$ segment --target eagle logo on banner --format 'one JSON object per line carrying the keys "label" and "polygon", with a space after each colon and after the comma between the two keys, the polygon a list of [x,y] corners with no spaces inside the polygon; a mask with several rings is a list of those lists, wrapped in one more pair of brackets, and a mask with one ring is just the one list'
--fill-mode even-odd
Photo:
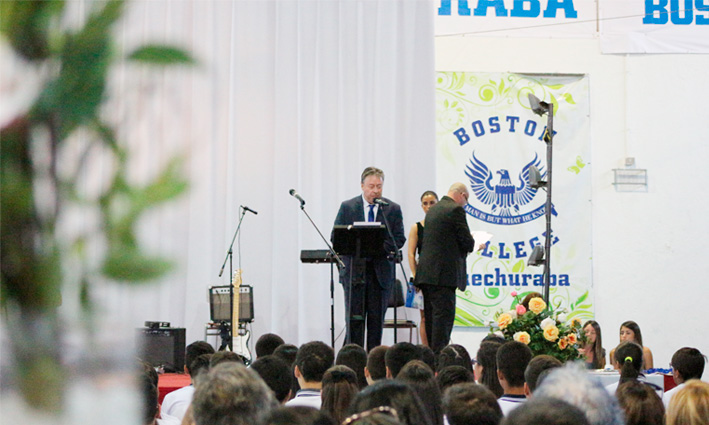
{"label": "eagle logo on banner", "polygon": [[507,220],[507,218],[518,218],[511,213],[519,213],[520,207],[526,205],[535,197],[537,190],[529,185],[530,168],[534,166],[538,169],[542,178],[547,174],[541,165],[541,161],[536,154],[533,160],[526,164],[519,174],[519,185],[515,185],[511,180],[510,173],[506,168],[495,171],[500,176],[499,181],[493,185],[493,173],[488,166],[475,156],[474,151],[465,172],[470,181],[470,187],[476,198],[484,205],[491,205],[492,214],[483,215],[483,220],[497,224],[519,224],[518,220]]}

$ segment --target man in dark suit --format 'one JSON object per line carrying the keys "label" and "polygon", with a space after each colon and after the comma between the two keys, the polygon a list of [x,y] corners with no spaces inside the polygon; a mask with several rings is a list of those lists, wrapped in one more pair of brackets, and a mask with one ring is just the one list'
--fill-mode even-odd
{"label": "man in dark suit", "polygon": [[438,354],[449,342],[455,317],[456,288],[464,290],[467,284],[466,263],[467,255],[475,249],[475,242],[467,224],[465,211],[462,207],[467,203],[469,193],[464,183],[453,183],[447,194],[438,203],[431,207],[425,218],[425,231],[415,281],[415,285],[422,290],[424,299],[424,311],[428,341],[434,352]]}
{"label": "man in dark suit", "polygon": [[[365,321],[367,332],[367,351],[381,344],[383,323],[388,301],[395,279],[395,268],[398,252],[403,246],[405,242],[402,213],[399,205],[388,199],[381,198],[385,173],[376,167],[367,167],[361,175],[361,184],[362,194],[342,203],[335,221],[335,225],[347,225],[363,221],[383,223],[386,219],[394,240],[387,233],[383,245],[377,255],[355,261],[352,256],[343,256],[344,268],[340,270],[340,281],[343,285],[345,293],[346,316],[349,320],[347,340],[364,347]],[[374,201],[380,198],[385,202],[380,204]]]}

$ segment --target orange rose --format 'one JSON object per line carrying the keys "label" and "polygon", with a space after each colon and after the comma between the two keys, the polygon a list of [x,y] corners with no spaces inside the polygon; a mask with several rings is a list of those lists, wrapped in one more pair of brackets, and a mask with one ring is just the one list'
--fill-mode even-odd
{"label": "orange rose", "polygon": [[[568,342],[567,338],[561,338],[560,340],[559,338],[558,346],[560,350],[565,350],[563,349],[567,348]],[[546,338],[546,335],[545,336]]]}
{"label": "orange rose", "polygon": [[573,345],[577,343],[577,339],[576,334],[572,333],[567,336],[567,337],[569,344]]}
{"label": "orange rose", "polygon": [[498,326],[501,330],[502,329],[506,328],[512,321],[513,320],[510,314],[506,313],[502,313],[498,318]]}
{"label": "orange rose", "polygon": [[521,332],[517,332],[513,335],[513,339],[516,341],[523,343],[527,345],[530,343],[531,339],[530,335],[526,332],[522,331]]}
{"label": "orange rose", "polygon": [[558,328],[554,325],[551,325],[546,327],[543,331],[543,335],[545,339],[551,342],[553,342],[557,340],[559,336],[559,332]]}
{"label": "orange rose", "polygon": [[581,326],[581,322],[580,319],[576,318],[573,318],[571,322],[571,326],[575,327],[579,327]]}
{"label": "orange rose", "polygon": [[532,298],[529,302],[529,310],[535,313],[536,314],[540,314],[546,308],[546,304],[542,298],[536,297],[537,298]]}

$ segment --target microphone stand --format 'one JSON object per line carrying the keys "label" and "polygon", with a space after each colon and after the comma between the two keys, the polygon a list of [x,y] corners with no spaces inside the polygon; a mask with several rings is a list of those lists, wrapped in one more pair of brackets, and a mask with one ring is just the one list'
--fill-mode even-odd
{"label": "microphone stand", "polygon": [[[394,260],[398,263],[400,267],[406,283],[408,282],[408,278],[406,274],[405,269],[403,265],[402,256],[401,250],[397,247],[395,238],[392,231],[390,227],[386,216],[382,209],[382,217],[389,236],[391,239],[396,252],[390,253],[394,255]],[[395,305],[394,310],[394,343],[397,344],[397,335],[398,327],[397,308]],[[400,290],[400,288],[395,285],[394,290]],[[379,203],[380,207],[389,206]],[[395,281],[396,284],[396,278]],[[396,295],[395,298],[396,301]]]}
{"label": "microphone stand", "polygon": [[[344,268],[344,264],[339,255],[334,250],[332,246],[322,233],[304,208],[305,203],[301,201],[301,205],[300,208],[318,233],[328,248],[331,257],[337,261],[338,269],[339,270]],[[333,262],[330,262],[330,293],[331,303],[330,307],[331,313],[331,345],[334,350],[335,344],[335,331],[334,292],[334,269]]]}
{"label": "microphone stand", "polygon": [[[227,260],[229,261],[230,271],[230,278],[229,287],[230,301],[233,311],[234,295],[232,280],[233,268],[233,246],[237,236],[239,233],[242,222],[246,212],[241,206],[240,208],[241,214],[237,228],[234,234],[218,276],[222,277]],[[231,323],[229,335],[228,347],[233,351],[233,347],[232,345],[234,333],[239,324],[237,319],[237,323]]]}

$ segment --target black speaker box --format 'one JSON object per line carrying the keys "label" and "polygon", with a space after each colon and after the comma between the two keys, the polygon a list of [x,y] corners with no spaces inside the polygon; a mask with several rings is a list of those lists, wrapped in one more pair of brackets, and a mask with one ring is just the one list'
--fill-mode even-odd
{"label": "black speaker box", "polygon": [[164,367],[165,371],[183,372],[185,360],[185,328],[164,328],[154,329],[144,328],[137,330],[137,346],[140,354],[140,358],[155,367]]}
{"label": "black speaker box", "polygon": [[[232,312],[230,294],[230,286],[215,286],[209,288],[210,312],[210,318],[212,322],[231,321]],[[249,323],[253,321],[254,315],[253,288],[248,285],[241,285],[239,288],[239,322]]]}

